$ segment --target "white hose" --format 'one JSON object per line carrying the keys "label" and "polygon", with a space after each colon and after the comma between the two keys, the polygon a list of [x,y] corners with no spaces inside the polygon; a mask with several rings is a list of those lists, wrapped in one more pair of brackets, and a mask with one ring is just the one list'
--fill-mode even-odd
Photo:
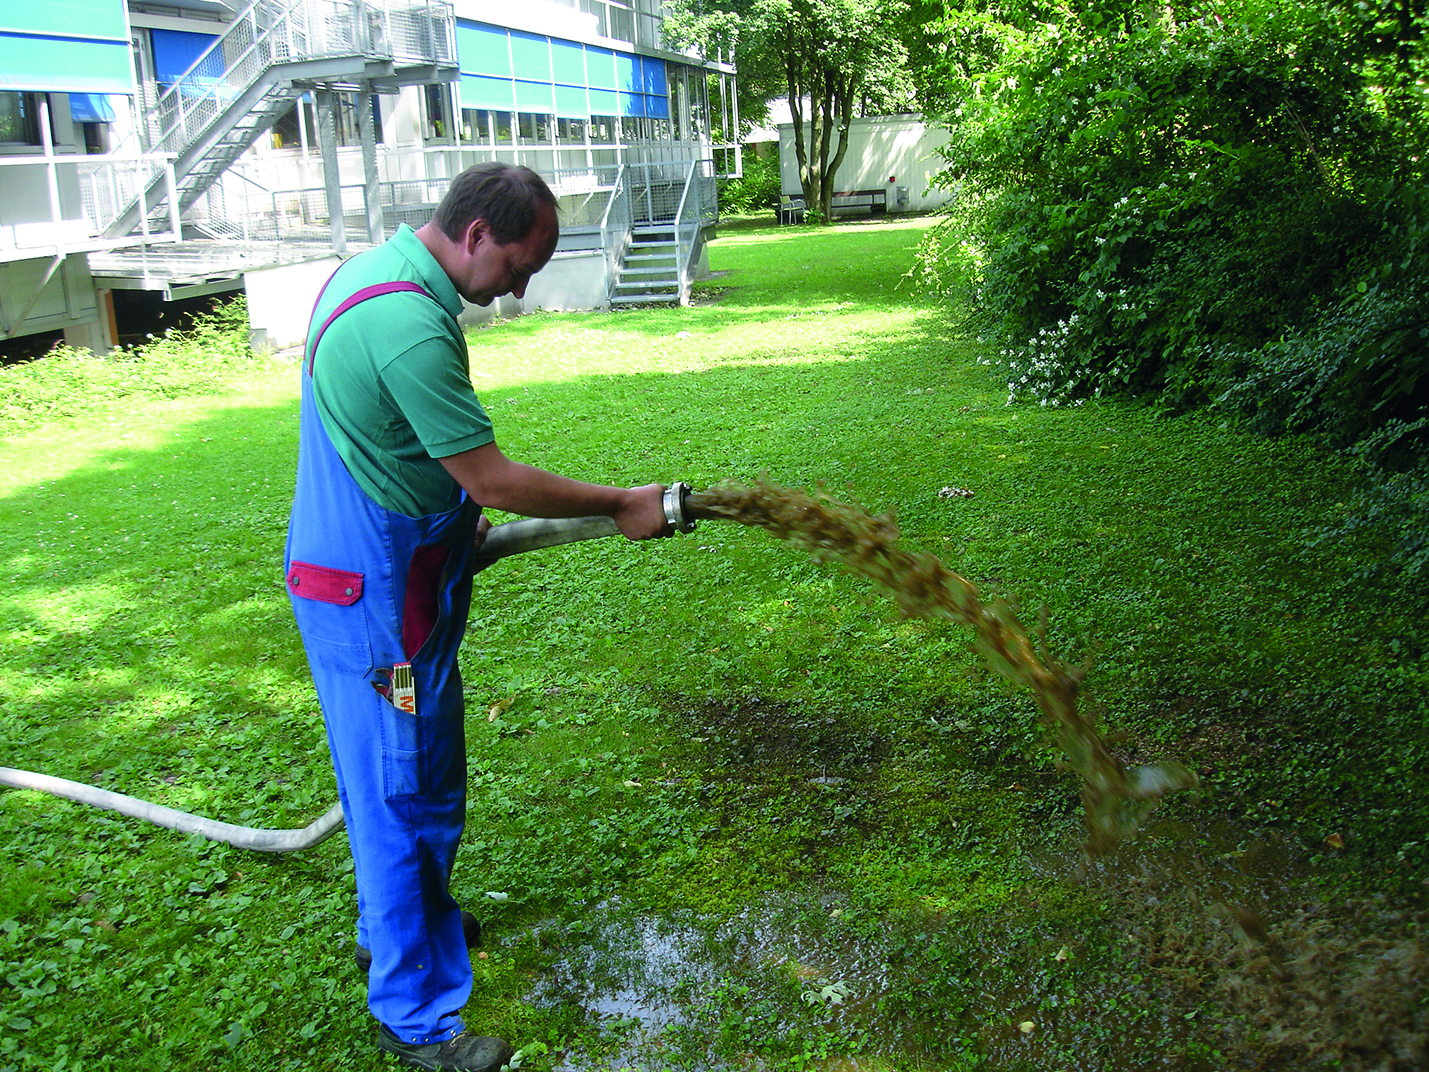
{"label": "white hose", "polygon": [[[334,804],[322,817],[300,830],[284,830],[251,828],[215,821],[92,786],[42,774],[0,766],[0,785],[34,790],[116,812],[185,833],[194,833],[241,848],[265,852],[289,852],[310,848],[345,826],[340,804]],[[565,519],[526,519],[491,527],[477,553],[478,559],[488,561],[531,550],[620,534],[618,528],[610,517],[597,516]],[[666,490],[665,511],[672,531],[690,532],[695,524],[683,515],[683,499],[690,489],[680,482]]]}
{"label": "white hose", "polygon": [[239,848],[265,852],[289,852],[309,848],[321,842],[344,826],[340,804],[335,804],[320,818],[306,827],[296,830],[256,829],[211,820],[85,784],[37,773],[0,766],[0,784],[38,791],[145,820],[164,827],[186,833],[197,833],[211,840],[225,842]]}

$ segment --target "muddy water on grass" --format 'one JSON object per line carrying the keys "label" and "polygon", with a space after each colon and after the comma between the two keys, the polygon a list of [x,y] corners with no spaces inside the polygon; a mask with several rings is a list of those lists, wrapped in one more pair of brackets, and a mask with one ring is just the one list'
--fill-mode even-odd
{"label": "muddy water on grass", "polygon": [[[734,917],[656,916],[612,901],[596,906],[576,925],[548,924],[543,939],[556,953],[529,996],[536,1005],[576,1005],[605,1027],[611,1048],[601,1059],[570,1052],[555,1066],[562,1071],[761,1068],[756,1051],[781,1052],[777,1041],[811,1039],[825,1029],[857,1042],[832,1047],[840,1057],[808,1066],[829,1072],[894,1067],[975,1067],[1006,1072],[1094,1070],[1098,1072],[1360,1069],[1394,1070],[1424,1068],[1426,1013],[1422,999],[1429,960],[1417,939],[1424,920],[1385,905],[1324,900],[1309,861],[1292,845],[1272,839],[1247,844],[1235,831],[1180,824],[1155,825],[1113,859],[1094,864],[1080,882],[1106,906],[1102,919],[1059,927],[1014,926],[994,912],[963,916],[915,910],[859,921],[856,901],[835,890],[768,897]],[[1028,880],[1045,889],[1072,882],[1080,850],[1072,841],[1029,854],[1022,863]],[[1248,942],[1227,905],[1255,904],[1264,922],[1260,942]]]}
{"label": "muddy water on grass", "polygon": [[1024,858],[1029,885],[1077,879],[1104,909],[1103,917],[1059,934],[1051,925],[1011,926],[996,913],[959,916],[911,911],[855,926],[839,892],[766,901],[733,919],[657,918],[610,903],[595,908],[576,931],[556,929],[544,939],[559,952],[530,995],[537,1004],[577,1004],[609,1028],[613,1051],[598,1061],[585,1054],[566,1054],[561,1070],[728,1067],[729,1053],[755,1068],[761,1044],[775,1038],[810,1039],[826,1027],[847,1039],[854,1056],[823,1062],[825,1072],[887,1067],[877,1059],[860,1065],[859,1053],[892,1055],[895,1064],[1011,1070],[1177,1070],[1350,1068],[1391,1070],[1423,1067],[1426,1029],[1425,986],[1429,963],[1418,939],[1423,920],[1385,905],[1323,901],[1307,864],[1281,844],[1246,847],[1236,832],[1163,825],[1113,857],[1166,793],[1195,785],[1194,775],[1172,762],[1129,769],[1111,754],[1092,717],[1079,708],[1081,672],[1052,658],[1003,601],[985,601],[972,584],[931,557],[898,549],[893,522],[831,499],[762,482],[749,487],[727,483],[690,497],[692,513],[760,527],[823,560],[842,563],[889,593],[907,615],[951,619],[968,625],[989,668],[1031,691],[1057,744],[1081,778],[1086,838]]}

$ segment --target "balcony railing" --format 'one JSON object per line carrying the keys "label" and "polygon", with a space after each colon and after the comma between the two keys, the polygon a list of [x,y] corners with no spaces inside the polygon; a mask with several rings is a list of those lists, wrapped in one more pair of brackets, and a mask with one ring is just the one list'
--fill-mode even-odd
{"label": "balcony railing", "polygon": [[[112,248],[124,243],[102,237],[106,221],[112,219],[118,207],[133,201],[136,191],[155,174],[163,174],[171,204],[176,204],[173,195],[175,184],[172,154],[151,154],[87,156],[54,154],[0,157],[0,168],[9,169],[2,184],[11,193],[0,201],[0,261]],[[151,229],[145,219],[145,230],[132,240],[148,242],[171,242],[179,240],[179,222],[176,209],[165,218],[163,226]],[[31,178],[23,175],[27,169],[38,173]]]}

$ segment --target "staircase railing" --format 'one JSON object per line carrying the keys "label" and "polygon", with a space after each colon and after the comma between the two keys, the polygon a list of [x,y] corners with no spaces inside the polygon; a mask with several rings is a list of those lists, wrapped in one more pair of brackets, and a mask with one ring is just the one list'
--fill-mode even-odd
{"label": "staircase railing", "polygon": [[[248,113],[262,97],[254,92],[265,80],[277,82],[272,70],[282,65],[353,57],[406,63],[454,65],[456,54],[452,5],[444,0],[253,0],[151,107],[140,126],[151,142],[146,149],[183,158],[202,142],[222,137],[225,122],[231,129],[236,108]],[[137,155],[139,131],[118,152]],[[133,192],[128,204],[143,195],[143,187]],[[322,78],[319,70],[310,66],[309,73]],[[158,176],[151,174],[147,186]]]}
{"label": "staircase railing", "polygon": [[631,193],[626,167],[622,164],[614,181],[614,187],[601,221],[602,247],[604,251],[607,298],[613,296],[615,284],[618,280],[626,252],[629,248],[632,230]]}
{"label": "staircase railing", "polygon": [[712,219],[718,205],[714,198],[714,164],[711,158],[691,162],[674,223],[681,305],[687,302],[693,280],[692,264],[703,226]]}

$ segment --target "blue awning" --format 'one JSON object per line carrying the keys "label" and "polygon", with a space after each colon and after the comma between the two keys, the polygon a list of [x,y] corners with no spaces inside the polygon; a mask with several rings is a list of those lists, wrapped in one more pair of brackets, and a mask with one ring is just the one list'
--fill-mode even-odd
{"label": "blue awning", "polygon": [[69,97],[71,117],[75,122],[98,122],[109,123],[115,121],[115,114],[107,95],[86,93],[70,93]]}

